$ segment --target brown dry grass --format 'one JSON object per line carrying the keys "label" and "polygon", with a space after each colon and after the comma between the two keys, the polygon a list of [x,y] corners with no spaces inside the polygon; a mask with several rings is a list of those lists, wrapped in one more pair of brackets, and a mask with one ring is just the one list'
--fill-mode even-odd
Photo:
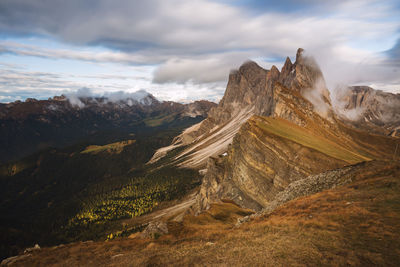
{"label": "brown dry grass", "polygon": [[183,223],[169,223],[170,234],[161,237],[157,240],[131,239],[122,239],[109,242],[99,242],[70,244],[63,247],[43,249],[29,258],[20,262],[20,265],[39,266],[47,265],[68,266],[161,266],[167,265],[192,266],[342,266],[346,265],[357,266],[397,266],[400,260],[400,169],[398,165],[380,163],[375,167],[355,174],[352,184],[289,202],[266,217],[261,217],[243,225],[239,228],[233,228],[237,218],[250,213],[231,203],[221,203],[213,205],[209,211],[198,216],[186,216]]}

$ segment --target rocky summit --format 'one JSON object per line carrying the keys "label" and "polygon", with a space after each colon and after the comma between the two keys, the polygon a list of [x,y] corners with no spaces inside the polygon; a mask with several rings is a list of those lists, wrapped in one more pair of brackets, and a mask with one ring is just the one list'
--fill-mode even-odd
{"label": "rocky summit", "polygon": [[[160,149],[160,153],[155,154],[153,161],[163,156],[167,150],[182,146],[189,146],[175,158],[181,161],[181,166],[200,168],[204,168],[208,157],[224,153],[243,123],[247,121],[252,115],[269,116],[277,116],[288,119],[299,125],[304,125],[305,121],[297,115],[294,110],[303,108],[311,114],[315,110],[319,115],[329,119],[333,116],[332,112],[330,96],[325,84],[324,78],[317,64],[312,58],[303,55],[304,50],[299,48],[296,55],[296,59],[293,64],[288,57],[281,71],[274,66],[269,70],[264,69],[252,61],[245,62],[238,70],[231,71],[225,93],[218,106],[210,110],[207,119],[183,132],[169,148]],[[300,104],[304,106],[296,107],[288,98],[296,98],[299,97],[307,99]],[[291,88],[291,93],[284,92],[286,88]]]}

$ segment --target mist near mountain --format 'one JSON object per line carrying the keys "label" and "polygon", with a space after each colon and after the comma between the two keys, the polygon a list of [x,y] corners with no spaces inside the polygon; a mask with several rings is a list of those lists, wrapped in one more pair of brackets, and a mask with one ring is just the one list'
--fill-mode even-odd
{"label": "mist near mountain", "polygon": [[123,102],[129,106],[136,104],[140,104],[149,105],[154,101],[158,101],[149,93],[144,90],[140,90],[132,93],[124,92],[126,91],[109,92],[105,92],[101,95],[99,94],[95,94],[91,89],[87,88],[81,88],[75,92],[64,94],[73,107],[74,106],[81,108],[85,108],[85,104],[80,100],[85,98],[87,99],[89,98],[96,102],[100,104],[108,103],[112,103]]}

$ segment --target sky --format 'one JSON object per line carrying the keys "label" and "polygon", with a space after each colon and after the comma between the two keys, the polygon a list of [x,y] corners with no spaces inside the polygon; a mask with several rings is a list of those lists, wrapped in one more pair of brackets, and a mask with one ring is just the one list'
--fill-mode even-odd
{"label": "sky", "polygon": [[97,96],[121,91],[129,93],[144,89],[161,100],[170,100],[182,102],[205,99],[217,102],[223,95],[230,70],[238,68],[245,60],[254,60],[261,66],[269,69],[273,64],[280,68],[288,55],[293,61],[298,47],[304,48],[307,54],[315,58],[323,71],[328,87],[332,92],[340,85],[368,85],[381,90],[400,93],[400,1],[352,0],[297,0],[264,1],[248,0],[145,0],[0,0],[0,103],[31,98],[44,99],[56,95],[69,94],[86,87]]}

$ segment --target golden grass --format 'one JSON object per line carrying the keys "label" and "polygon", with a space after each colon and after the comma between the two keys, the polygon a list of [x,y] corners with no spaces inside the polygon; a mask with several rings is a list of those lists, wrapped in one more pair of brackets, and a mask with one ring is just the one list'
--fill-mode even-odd
{"label": "golden grass", "polygon": [[267,132],[274,135],[290,140],[299,144],[303,146],[311,148],[337,159],[342,160],[348,163],[352,164],[371,159],[348,149],[340,145],[340,143],[336,143],[319,135],[315,134],[309,130],[298,126],[288,121],[281,118],[263,117],[257,117],[259,118],[256,122],[258,127]]}
{"label": "golden grass", "polygon": [[117,142],[101,146],[97,145],[91,145],[87,147],[82,151],[79,153],[84,154],[91,153],[96,154],[102,152],[114,153],[118,154],[122,152],[125,147],[134,143],[135,143],[135,140],[127,140],[125,141]]}

